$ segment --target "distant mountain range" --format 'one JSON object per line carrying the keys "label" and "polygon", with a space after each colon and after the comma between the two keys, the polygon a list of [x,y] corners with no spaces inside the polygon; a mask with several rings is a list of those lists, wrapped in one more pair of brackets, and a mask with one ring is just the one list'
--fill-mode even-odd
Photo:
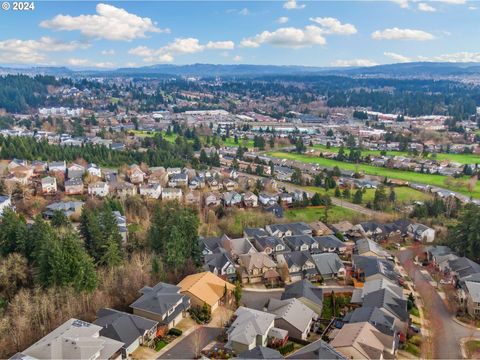
{"label": "distant mountain range", "polygon": [[73,70],[66,67],[36,67],[26,68],[0,67],[0,75],[9,73],[42,74],[60,76],[142,76],[168,77],[175,76],[220,77],[252,77],[277,75],[281,76],[290,75],[333,75],[356,76],[399,77],[439,77],[462,76],[480,75],[480,63],[413,62],[409,63],[390,64],[367,67],[356,67],[342,68],[295,66],[255,65],[226,65],[204,64],[179,65],[163,64],[134,68],[121,68],[110,70]]}

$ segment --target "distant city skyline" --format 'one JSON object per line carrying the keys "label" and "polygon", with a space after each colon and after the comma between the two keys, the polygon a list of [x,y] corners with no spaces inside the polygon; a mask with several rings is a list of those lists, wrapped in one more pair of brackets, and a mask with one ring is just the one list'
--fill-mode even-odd
{"label": "distant city skyline", "polygon": [[418,61],[480,62],[480,50],[478,46],[480,2],[461,0],[426,1],[408,0],[379,1],[287,1],[217,1],[163,1],[114,2],[76,1],[36,1],[34,10],[27,11],[1,10],[0,15],[2,30],[0,37],[0,66],[65,66],[75,69],[103,69],[146,66],[156,64],[185,64],[200,63],[223,64],[296,65],[327,67],[359,66]]}

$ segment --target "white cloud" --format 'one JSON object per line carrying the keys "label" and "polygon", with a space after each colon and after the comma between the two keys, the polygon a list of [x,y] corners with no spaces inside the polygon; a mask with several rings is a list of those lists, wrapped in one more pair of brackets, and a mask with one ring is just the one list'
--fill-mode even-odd
{"label": "white cloud", "polygon": [[348,23],[342,24],[338,19],[330,17],[317,17],[313,18],[310,18],[310,21],[314,22],[322,26],[323,33],[328,34],[332,34],[349,35],[357,33],[357,30],[354,25]]}
{"label": "white cloud", "polygon": [[468,9],[473,11],[477,10],[477,7],[475,6],[469,6]]}
{"label": "white cloud", "polygon": [[240,15],[246,16],[250,14],[250,11],[246,8],[241,9],[238,13]]}
{"label": "white cloud", "polygon": [[418,10],[422,11],[423,12],[436,12],[436,8],[426,3],[419,3],[418,6]]}
{"label": "white cloud", "polygon": [[84,49],[90,46],[90,44],[76,41],[65,42],[48,37],[42,37],[37,40],[29,40],[11,39],[0,41],[0,63],[32,63],[43,64],[52,63],[47,58],[46,52],[69,52],[78,49]]}
{"label": "white cloud", "polygon": [[447,3],[445,4],[461,5],[466,3],[468,1],[464,0],[437,0],[438,2]]}
{"label": "white cloud", "polygon": [[162,32],[168,32],[168,29],[159,29],[156,25],[150,18],[143,18],[136,15],[129,13],[125,10],[108,4],[99,3],[96,7],[97,14],[93,15],[85,15],[73,16],[60,14],[49,20],[42,21],[40,24],[42,27],[60,30],[72,31],[77,30],[89,37],[111,40],[124,40],[128,41],[146,37],[146,33],[151,32],[157,33]]}
{"label": "white cloud", "polygon": [[289,20],[289,18],[285,16],[281,16],[283,17],[280,17],[275,21],[280,24],[284,24],[288,22]]}
{"label": "white cloud", "polygon": [[337,60],[331,64],[332,66],[341,67],[365,67],[378,65],[379,64],[375,62],[367,59],[354,59],[350,60]]}
{"label": "white cloud", "polygon": [[315,45],[324,45],[326,41],[322,34],[322,29],[319,27],[314,25],[310,25],[302,29],[292,27],[280,28],[272,32],[268,31],[265,31],[250,38],[243,39],[241,42],[241,47],[247,47],[256,48],[263,44],[270,44],[274,46],[283,47],[297,48]]}
{"label": "white cloud", "polygon": [[89,64],[89,60],[85,59],[73,58],[71,58],[67,60],[67,62],[68,64],[74,66],[84,66]]}
{"label": "white cloud", "polygon": [[384,52],[384,55],[392,59],[397,62],[403,63],[404,62],[408,62],[412,61],[409,57],[399,54],[391,52]]}
{"label": "white cloud", "polygon": [[380,31],[379,29],[371,34],[372,39],[377,40],[405,40],[422,41],[431,40],[435,38],[432,34],[421,30],[407,29],[402,29],[395,27]]}
{"label": "white cloud", "polygon": [[444,54],[440,55],[431,57],[419,56],[418,59],[422,61],[441,62],[455,62],[459,63],[468,62],[480,62],[480,52],[456,52],[458,53]]}
{"label": "white cloud", "polygon": [[234,45],[235,46],[233,41],[221,41],[215,42],[209,41],[205,46],[206,49],[213,49],[226,50],[230,50],[234,49]]}
{"label": "white cloud", "polygon": [[158,49],[154,49],[144,46],[140,46],[130,49],[127,53],[141,57],[142,57],[145,62],[172,62],[175,55],[180,55],[197,53],[206,50],[232,50],[235,46],[234,42],[230,41],[210,41],[206,44],[201,44],[199,40],[195,38],[177,38],[172,42]]}
{"label": "white cloud", "polygon": [[305,8],[307,6],[304,4],[297,4],[296,0],[288,0],[283,4],[283,8],[288,10],[301,9]]}
{"label": "white cloud", "polygon": [[238,62],[243,60],[243,58],[239,55],[237,55],[233,57],[233,61]]}
{"label": "white cloud", "polygon": [[100,62],[99,63],[95,63],[91,64],[95,67],[100,68],[114,68],[116,65],[114,63],[110,62]]}
{"label": "white cloud", "polygon": [[115,50],[113,49],[107,49],[109,50],[105,50],[101,51],[101,54],[106,56],[110,56],[115,55]]}
{"label": "white cloud", "polygon": [[402,8],[406,9],[409,8],[409,4],[408,0],[390,0],[393,2],[397,4]]}

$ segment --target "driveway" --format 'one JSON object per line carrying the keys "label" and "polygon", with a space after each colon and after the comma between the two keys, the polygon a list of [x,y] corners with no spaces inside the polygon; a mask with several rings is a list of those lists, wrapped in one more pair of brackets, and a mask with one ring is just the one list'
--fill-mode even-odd
{"label": "driveway", "polygon": [[397,255],[398,259],[409,275],[415,285],[415,289],[420,295],[423,301],[433,314],[429,320],[432,334],[434,358],[443,359],[461,359],[460,340],[466,337],[480,337],[480,331],[463,326],[453,320],[453,315],[447,308],[435,289],[421,271],[417,265],[405,266],[412,257],[412,249],[401,250]]}
{"label": "driveway", "polygon": [[198,356],[201,350],[214,340],[221,334],[223,330],[222,328],[206,327],[200,327],[194,331],[179,342],[165,353],[157,359],[193,359]]}

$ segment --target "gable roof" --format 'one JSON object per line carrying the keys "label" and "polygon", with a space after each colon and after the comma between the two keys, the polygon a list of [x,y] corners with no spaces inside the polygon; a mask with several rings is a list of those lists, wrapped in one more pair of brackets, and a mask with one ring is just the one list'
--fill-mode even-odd
{"label": "gable roof", "polygon": [[343,321],[349,323],[368,322],[377,328],[381,332],[390,335],[394,335],[394,326],[395,318],[387,314],[379,309],[378,307],[362,306],[345,315]]}
{"label": "gable roof", "polygon": [[283,300],[293,298],[305,298],[311,301],[316,304],[323,305],[323,292],[322,288],[315,286],[308,280],[304,279],[290,284],[286,286],[281,298]]}
{"label": "gable roof", "polygon": [[336,235],[326,235],[324,236],[314,237],[314,239],[318,244],[320,248],[336,248],[336,249],[347,246],[346,245],[346,244],[335,236]]}
{"label": "gable roof", "polygon": [[398,279],[398,275],[395,271],[393,263],[385,259],[378,258],[373,256],[352,255],[352,262],[354,266],[356,271],[359,270],[363,272],[367,278],[376,274],[380,274],[391,280],[395,281]]}
{"label": "gable roof", "polygon": [[272,267],[276,267],[276,263],[269,257],[266,255],[262,253],[253,253],[249,254],[239,255],[240,263],[248,270],[250,270],[256,268],[261,268],[265,267],[269,268]]}
{"label": "gable roof", "polygon": [[235,312],[236,318],[227,332],[228,334],[229,341],[234,341],[243,344],[252,344],[256,339],[257,335],[265,336],[274,325],[275,315],[261,311],[248,308],[241,306]]}
{"label": "gable roof", "polygon": [[270,300],[267,308],[269,312],[275,314],[277,319],[282,319],[297,329],[301,332],[304,332],[310,325],[312,320],[316,315],[313,310],[312,310],[297,299],[293,298],[284,300],[280,300],[274,298],[270,299]]}
{"label": "gable roof", "polygon": [[220,252],[205,255],[205,257],[204,261],[205,265],[208,270],[213,272],[216,269],[221,269],[228,263],[232,264],[234,263],[226,251],[218,251]]}
{"label": "gable roof", "polygon": [[287,359],[304,359],[321,360],[325,359],[338,360],[348,360],[344,355],[340,353],[327,343],[320,339],[303,347],[297,351],[287,357]]}
{"label": "gable roof", "polygon": [[250,350],[245,351],[241,353],[237,356],[237,359],[284,359],[284,357],[276,350],[267,347],[261,346],[256,346],[256,347]]}
{"label": "gable roof", "polygon": [[344,267],[343,263],[339,257],[337,253],[323,253],[319,254],[312,254],[312,258],[317,268],[318,272],[323,275],[337,274],[340,269]]}
{"label": "gable roof", "polygon": [[399,298],[396,294],[387,288],[379,289],[368,294],[364,297],[363,306],[376,307],[386,310],[401,321],[406,321],[410,318],[407,309],[407,302],[404,298]]}
{"label": "gable roof", "polygon": [[125,344],[124,348],[127,348],[135,341],[144,335],[148,331],[157,326],[158,322],[141,317],[116,310],[107,308],[102,308],[97,313],[97,319],[93,324],[101,326],[100,335],[119,341]]}
{"label": "gable roof", "polygon": [[235,287],[231,283],[227,282],[210,272],[208,271],[190,275],[184,278],[178,285],[181,288],[180,293],[188,293],[205,302],[210,306],[215,304],[223,297],[225,288],[232,291]]}
{"label": "gable roof", "polygon": [[361,255],[368,252],[371,252],[380,257],[388,257],[389,253],[382,248],[379,244],[372,240],[368,239],[361,239],[356,242],[356,246],[358,254]]}

